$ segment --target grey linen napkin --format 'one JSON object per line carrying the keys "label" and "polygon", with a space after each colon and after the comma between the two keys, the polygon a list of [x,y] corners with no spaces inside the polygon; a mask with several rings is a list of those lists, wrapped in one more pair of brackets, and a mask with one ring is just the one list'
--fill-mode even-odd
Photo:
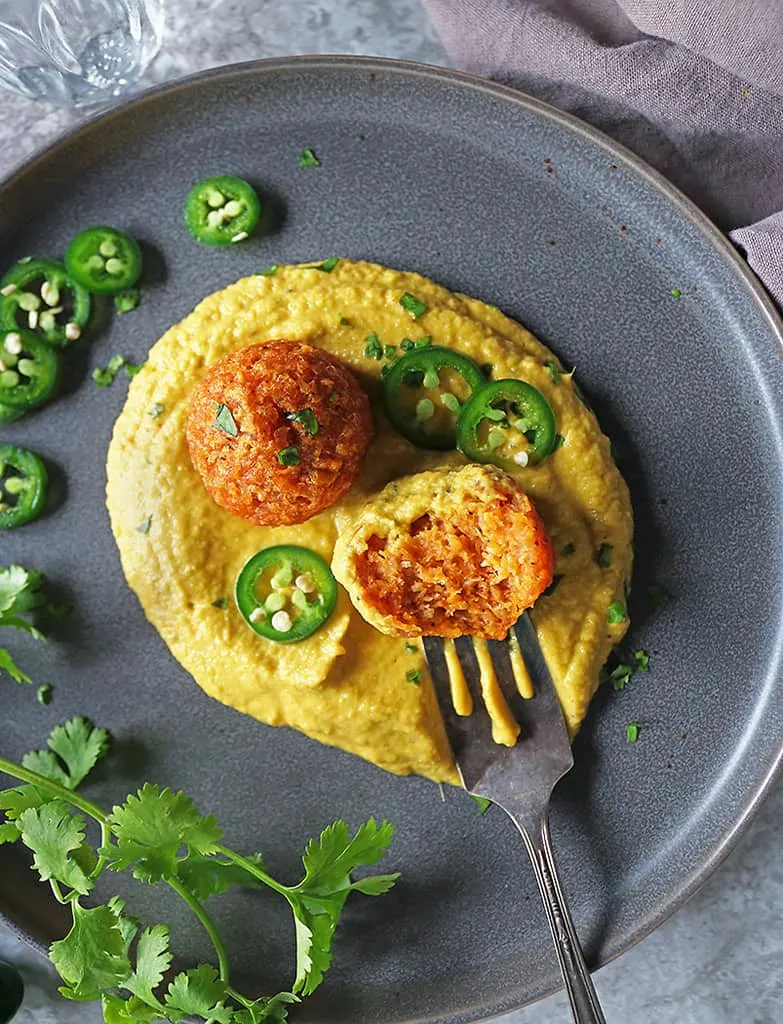
{"label": "grey linen napkin", "polygon": [[423,0],[435,26],[456,64],[464,69],[519,88],[589,121],[630,148],[672,180],[735,241],[777,302],[783,308],[783,0]]}

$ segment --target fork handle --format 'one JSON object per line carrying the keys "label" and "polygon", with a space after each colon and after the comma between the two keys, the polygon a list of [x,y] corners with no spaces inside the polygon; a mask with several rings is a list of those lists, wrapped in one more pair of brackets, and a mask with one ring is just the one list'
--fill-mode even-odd
{"label": "fork handle", "polygon": [[573,1018],[574,1024],[605,1024],[605,1018],[589,974],[558,875],[550,840],[548,817],[546,813],[530,823],[511,815],[523,838],[532,863],[544,904]]}

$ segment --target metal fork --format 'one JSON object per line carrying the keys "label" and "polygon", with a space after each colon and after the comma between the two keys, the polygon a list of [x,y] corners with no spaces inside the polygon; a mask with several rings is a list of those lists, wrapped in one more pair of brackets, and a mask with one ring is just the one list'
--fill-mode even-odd
{"label": "metal fork", "polygon": [[[535,689],[534,699],[508,701],[523,728],[515,747],[498,746],[492,739],[488,716],[475,713],[468,717],[457,716],[452,705],[442,639],[425,636],[424,649],[463,786],[471,794],[488,798],[508,814],[524,838],[544,905],[575,1024],[605,1024],[605,1019],[588,971],[557,871],[551,844],[548,819],[549,800],[555,785],[573,766],[573,756],[560,705],[530,618],[525,614],[513,628]],[[505,643],[489,642],[497,678],[507,699],[517,692]],[[467,637],[455,642],[467,681],[478,679],[478,668],[472,642]]]}

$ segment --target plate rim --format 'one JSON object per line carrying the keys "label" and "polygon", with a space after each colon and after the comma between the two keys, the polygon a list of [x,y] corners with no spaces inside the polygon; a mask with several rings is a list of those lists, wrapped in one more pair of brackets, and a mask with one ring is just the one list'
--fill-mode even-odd
{"label": "plate rim", "polygon": [[[584,120],[526,92],[462,70],[410,60],[348,54],[305,54],[241,61],[200,70],[182,77],[150,86],[105,109],[89,113],[86,119],[59,132],[47,145],[15,166],[0,181],[0,200],[10,187],[83,137],[103,129],[128,112],[215,81],[238,81],[297,69],[373,71],[396,74],[402,77],[433,79],[447,85],[492,96],[515,105],[562,128],[596,146],[633,171],[673,205],[701,235],[748,293],[777,344],[779,358],[783,361],[783,318],[760,280],[725,233],[676,185],[626,146]],[[783,729],[774,755],[756,788],[743,797],[741,809],[708,857],[681,886],[670,892],[638,932],[623,947],[595,961],[590,969],[595,971],[621,956],[652,934],[692,898],[716,872],[741,841],[776,782],[783,777]],[[39,953],[48,957],[48,947],[0,907],[0,924]],[[562,988],[557,984],[517,1008],[542,1000]],[[470,1019],[485,1021],[498,1019],[514,1008],[497,1015]],[[783,673],[776,673],[783,684]]]}

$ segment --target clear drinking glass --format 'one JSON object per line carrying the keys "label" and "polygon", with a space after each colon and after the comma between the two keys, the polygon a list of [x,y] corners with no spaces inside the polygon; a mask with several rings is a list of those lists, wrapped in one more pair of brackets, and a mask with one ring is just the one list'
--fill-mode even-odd
{"label": "clear drinking glass", "polygon": [[106,102],[133,89],[136,81],[160,48],[163,26],[163,0],[0,0],[0,85],[28,98],[45,100],[63,106],[80,106]]}

